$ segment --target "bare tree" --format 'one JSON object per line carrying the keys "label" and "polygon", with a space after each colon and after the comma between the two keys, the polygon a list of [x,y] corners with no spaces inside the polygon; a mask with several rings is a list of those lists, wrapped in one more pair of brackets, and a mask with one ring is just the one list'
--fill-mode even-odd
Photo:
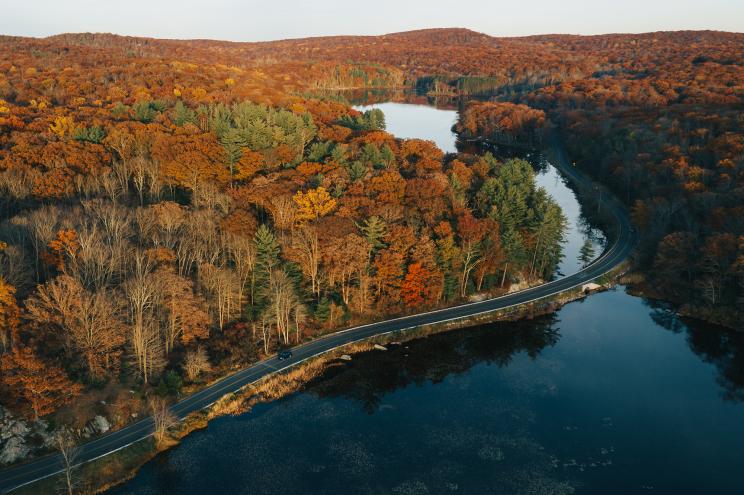
{"label": "bare tree", "polygon": [[54,237],[60,214],[58,208],[54,206],[45,205],[40,208],[31,212],[28,217],[29,222],[30,236],[35,257],[36,276],[37,281],[41,280],[40,266],[39,262],[43,251],[47,245]]}
{"label": "bare tree", "polygon": [[130,172],[128,162],[124,160],[115,162],[112,168],[113,173],[113,177],[117,185],[117,189],[119,190],[119,194],[127,196],[129,192],[129,182]]}
{"label": "bare tree", "polygon": [[160,171],[160,163],[156,160],[151,160],[146,170],[146,174],[148,189],[148,193],[152,201],[153,200],[158,200],[162,194],[163,184],[162,177]]}
{"label": "bare tree", "polygon": [[294,313],[300,302],[297,296],[293,282],[289,276],[282,270],[275,270],[272,274],[268,288],[268,297],[270,302],[269,306],[279,339],[288,344],[290,339],[291,321],[293,312],[297,318],[300,313]]}
{"label": "bare tree", "polygon": [[0,275],[10,284],[20,291],[32,288],[34,284],[34,277],[32,267],[33,265],[25,250],[19,245],[9,243],[4,249],[0,250]]}
{"label": "bare tree", "polygon": [[256,253],[255,246],[250,238],[234,234],[226,234],[224,239],[225,249],[228,255],[230,262],[234,268],[238,283],[237,304],[239,308],[238,313],[242,313],[244,302],[246,288],[250,287],[250,300],[252,305],[254,301]]}
{"label": "bare tree", "polygon": [[289,230],[294,224],[296,209],[295,204],[291,196],[286,195],[270,197],[268,208],[273,218],[275,227],[281,231]]}
{"label": "bare tree", "polygon": [[8,204],[13,201],[17,201],[25,198],[31,195],[33,188],[33,182],[26,171],[11,168],[0,173],[0,207],[4,204]]}
{"label": "bare tree", "polygon": [[199,189],[195,190],[192,199],[192,204],[196,207],[202,208],[207,210],[224,214],[228,212],[230,204],[230,197],[221,191],[216,185],[209,183],[204,183]]}
{"label": "bare tree", "polygon": [[484,260],[480,255],[480,249],[478,243],[468,242],[463,245],[460,257],[460,266],[461,270],[460,277],[460,297],[466,297],[468,284],[471,272]]}
{"label": "bare tree", "polygon": [[305,306],[301,304],[296,304],[293,311],[293,316],[295,329],[296,341],[299,345],[300,339],[300,324],[305,323],[307,319],[307,312]]}
{"label": "bare tree", "polygon": [[130,340],[135,359],[140,373],[146,384],[149,379],[162,365],[162,345],[159,332],[153,314],[153,309],[156,302],[157,287],[156,280],[152,275],[153,261],[142,251],[135,251],[133,256],[132,277],[128,280],[122,286],[128,302],[131,328],[130,335]]}
{"label": "bare tree", "polygon": [[206,303],[200,296],[195,295],[192,288],[193,284],[190,280],[178,275],[172,267],[164,266],[157,269],[154,274],[157,287],[157,304],[166,355],[172,351],[177,341],[187,344],[196,339],[204,339],[208,337],[210,320],[207,312]]}
{"label": "bare tree", "polygon": [[189,350],[186,354],[184,362],[184,369],[189,380],[193,381],[197,379],[201,373],[210,371],[211,367],[205,350],[200,346],[195,350]]}
{"label": "bare tree", "polygon": [[147,184],[147,179],[148,175],[147,171],[150,165],[148,160],[145,156],[137,155],[129,162],[129,166],[132,182],[137,192],[140,204],[140,206],[144,205],[144,198],[145,188]]}
{"label": "bare tree", "polygon": [[239,313],[240,308],[237,303],[239,282],[234,272],[226,268],[221,268],[209,263],[205,263],[200,266],[199,273],[203,288],[212,309],[216,314],[220,330],[222,330],[226,322]]}
{"label": "bare tree", "polygon": [[132,216],[130,211],[116,203],[99,200],[83,202],[83,206],[87,213],[96,219],[101,227],[103,233],[107,244],[114,245],[122,243],[132,235]]}
{"label": "bare tree", "polygon": [[157,444],[161,444],[165,439],[169,428],[177,423],[177,419],[171,411],[166,401],[163,398],[155,397],[150,400],[150,406],[151,416],[153,420],[154,428],[154,432],[153,434]]}
{"label": "bare tree", "polygon": [[[263,346],[264,350],[264,354],[268,355],[271,342],[271,325],[273,321],[273,315],[271,312],[271,308],[269,308],[262,312],[258,322],[260,326],[261,333]],[[255,334],[255,328],[256,324],[254,321],[253,328]]]}
{"label": "bare tree", "polygon": [[105,192],[109,200],[116,201],[121,196],[123,192],[117,176],[113,170],[108,170],[110,171],[93,176],[93,180],[97,181],[100,189]]}
{"label": "bare tree", "polygon": [[168,248],[175,251],[176,246],[187,218],[187,212],[178,204],[174,202],[166,201],[151,206],[143,210],[143,215],[142,219],[138,219],[138,223],[149,223],[148,227],[140,230],[150,232],[150,240],[155,246]]}
{"label": "bare tree", "polygon": [[54,324],[62,330],[69,354],[76,353],[84,359],[89,372],[93,377],[100,377],[107,371],[115,368],[118,363],[117,357],[125,341],[124,334],[124,325],[120,317],[121,305],[118,296],[104,289],[92,293],[84,289],[77,280],[67,275],[62,275],[39,287],[36,292],[26,302],[27,314],[31,320],[38,324]]}
{"label": "bare tree", "polygon": [[60,430],[55,436],[55,446],[62,459],[64,480],[65,490],[68,495],[72,495],[77,484],[74,471],[77,465],[77,459],[79,452],[78,440],[72,431],[65,427]]}
{"label": "bare tree", "polygon": [[95,224],[91,227],[82,224],[76,231],[79,248],[75,255],[70,257],[70,261],[65,267],[65,272],[78,280],[88,289],[96,290],[109,285],[114,274],[116,259],[112,264],[112,258],[109,247],[104,244]]}
{"label": "bare tree", "polygon": [[291,244],[290,255],[296,258],[303,272],[311,280],[311,290],[319,299],[320,295],[320,280],[321,252],[318,237],[317,229],[313,226],[305,225],[300,228],[293,234]]}

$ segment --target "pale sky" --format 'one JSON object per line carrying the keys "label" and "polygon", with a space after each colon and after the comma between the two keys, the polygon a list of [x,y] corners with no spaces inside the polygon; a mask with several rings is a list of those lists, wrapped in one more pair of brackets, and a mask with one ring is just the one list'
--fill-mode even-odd
{"label": "pale sky", "polygon": [[617,32],[642,32],[663,30],[708,29],[744,32],[744,0],[532,0],[528,1],[472,0],[312,0],[308,1],[266,0],[0,0],[0,34],[42,37],[67,32],[109,32],[126,35],[184,39],[201,38],[240,41],[253,41],[339,34],[379,34],[431,27],[465,27],[496,36],[514,36],[551,33],[594,34]]}

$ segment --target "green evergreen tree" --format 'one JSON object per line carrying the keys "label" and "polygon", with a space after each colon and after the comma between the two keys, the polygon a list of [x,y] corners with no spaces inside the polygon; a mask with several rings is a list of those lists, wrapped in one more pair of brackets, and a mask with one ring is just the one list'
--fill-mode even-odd
{"label": "green evergreen tree", "polygon": [[366,175],[368,170],[366,165],[360,161],[355,161],[350,164],[346,169],[352,182],[355,182],[361,179]]}
{"label": "green evergreen tree", "polygon": [[343,165],[343,164],[347,163],[347,155],[348,145],[339,143],[332,148],[330,157],[331,156],[332,160],[338,163]]}
{"label": "green evergreen tree", "polygon": [[257,281],[260,283],[265,283],[269,280],[271,272],[279,263],[280,246],[273,232],[263,223],[258,229],[254,237],[254,243],[256,247],[256,263]]}
{"label": "green evergreen tree", "polygon": [[89,142],[99,144],[105,138],[106,134],[102,127],[98,126],[92,126],[90,127],[79,127],[74,131],[73,136],[74,140]]}
{"label": "green evergreen tree", "polygon": [[143,123],[149,123],[153,121],[157,113],[155,109],[150,101],[139,101],[133,105],[134,118],[139,121]]}
{"label": "green evergreen tree", "polygon": [[119,102],[118,102],[111,111],[113,117],[119,119],[123,119],[128,117],[129,113],[130,107]]}
{"label": "green evergreen tree", "polygon": [[387,231],[387,227],[385,222],[380,216],[373,216],[364,221],[363,225],[359,227],[368,243],[372,246],[373,252],[386,246],[382,239],[383,239]]}
{"label": "green evergreen tree", "polygon": [[228,129],[219,140],[220,143],[226,151],[227,163],[231,176],[234,175],[234,166],[239,161],[243,154],[242,149],[246,147],[247,143],[243,133],[235,129]]}
{"label": "green evergreen tree", "polygon": [[380,151],[377,146],[371,143],[367,143],[363,147],[358,160],[368,166],[376,168],[382,163],[382,157]]}
{"label": "green evergreen tree", "polygon": [[318,303],[314,312],[314,318],[319,322],[323,323],[327,321],[330,316],[331,300],[326,296],[324,294]]}
{"label": "green evergreen tree", "polygon": [[197,120],[196,113],[192,110],[187,107],[180,99],[174,106],[172,114],[172,119],[175,124],[180,127],[185,125],[188,123],[196,124]]}
{"label": "green evergreen tree", "polygon": [[502,243],[502,247],[506,256],[506,261],[504,268],[501,285],[503,286],[509,274],[522,269],[526,263],[528,258],[523,239],[520,233],[514,230],[508,230],[502,234],[501,239]]}
{"label": "green evergreen tree", "polygon": [[385,143],[380,150],[381,166],[377,166],[374,168],[385,168],[389,167],[395,163],[395,156],[391,148]]}
{"label": "green evergreen tree", "polygon": [[586,239],[583,244],[580,250],[579,260],[582,264],[582,267],[586,267],[594,258],[596,253],[593,243],[590,239]]}
{"label": "green evergreen tree", "polygon": [[314,143],[311,145],[307,154],[307,160],[313,162],[321,162],[328,156],[329,156],[334,146],[334,142],[329,140],[324,142]]}
{"label": "green evergreen tree", "polygon": [[383,111],[379,108],[375,108],[364,112],[364,119],[366,130],[384,130],[386,127],[385,116]]}

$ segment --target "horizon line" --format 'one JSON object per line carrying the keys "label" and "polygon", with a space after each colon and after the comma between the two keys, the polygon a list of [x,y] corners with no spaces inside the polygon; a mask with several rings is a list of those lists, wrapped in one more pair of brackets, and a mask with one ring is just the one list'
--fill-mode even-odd
{"label": "horizon line", "polygon": [[464,27],[453,26],[455,27],[434,27],[420,28],[376,34],[339,34],[313,35],[271,39],[241,40],[199,37],[193,38],[176,38],[129,34],[103,31],[73,31],[61,32],[44,36],[22,35],[0,33],[0,37],[42,40],[69,35],[107,35],[125,38],[132,38],[179,42],[206,41],[233,43],[266,43],[331,38],[372,38],[398,35],[418,32],[433,31],[468,31],[475,34],[483,35],[496,39],[521,39],[545,36],[555,36],[582,37],[587,38],[591,37],[641,35],[680,33],[721,33],[739,35],[744,34],[744,32],[722,30],[724,29],[679,29],[673,30],[665,29],[653,31],[623,32],[610,32],[586,34],[563,32],[554,32],[536,33],[524,35],[496,35]]}

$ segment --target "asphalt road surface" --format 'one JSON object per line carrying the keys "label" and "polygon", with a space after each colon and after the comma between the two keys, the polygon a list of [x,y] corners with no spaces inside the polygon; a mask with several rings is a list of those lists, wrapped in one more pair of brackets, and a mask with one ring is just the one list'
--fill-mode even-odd
{"label": "asphalt road surface", "polygon": [[[281,361],[274,357],[264,360],[220,380],[202,390],[184,398],[171,407],[173,414],[180,419],[209,406],[226,394],[232,393],[269,375],[341,346],[369,338],[419,326],[446,322],[474,316],[508,308],[556,295],[594,280],[610,271],[628,258],[635,246],[635,236],[623,206],[608,194],[601,198],[602,206],[608,208],[616,220],[616,230],[614,240],[599,258],[579,272],[532,288],[491,299],[355,327],[333,333],[293,348],[291,358]],[[81,445],[75,461],[80,464],[92,461],[127,447],[152,435],[153,431],[153,420],[148,417],[121,429],[104,435]],[[51,454],[23,464],[0,471],[0,493],[7,493],[17,488],[54,475],[64,470],[60,454]],[[575,183],[591,184],[589,180],[568,164],[563,155],[558,154],[559,166]]]}

